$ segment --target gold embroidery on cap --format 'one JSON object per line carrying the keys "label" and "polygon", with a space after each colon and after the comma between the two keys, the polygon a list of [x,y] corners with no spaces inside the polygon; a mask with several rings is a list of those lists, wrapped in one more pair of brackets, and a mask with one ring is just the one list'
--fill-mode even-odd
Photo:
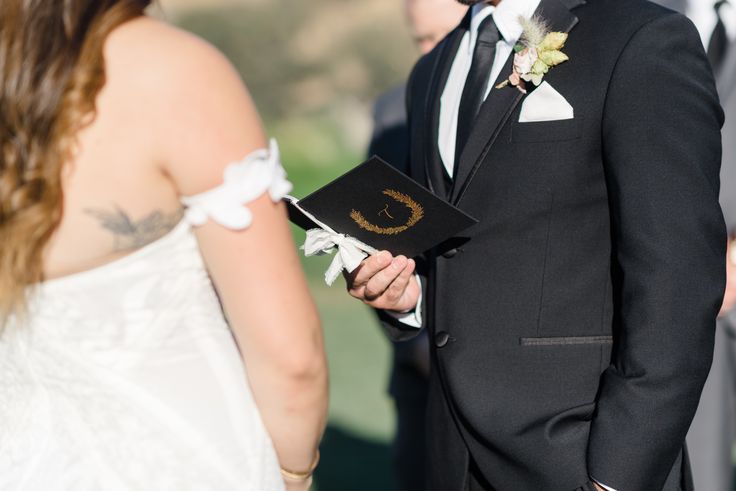
{"label": "gold embroidery on cap", "polygon": [[[361,212],[353,209],[349,215],[361,228],[374,233],[382,235],[397,235],[416,225],[424,216],[424,210],[422,206],[407,195],[391,189],[385,189],[382,193],[392,198],[396,201],[403,204],[411,210],[411,215],[408,220],[404,225],[393,227],[382,227],[372,224],[365,218]],[[388,214],[387,210],[388,206],[383,210]]]}

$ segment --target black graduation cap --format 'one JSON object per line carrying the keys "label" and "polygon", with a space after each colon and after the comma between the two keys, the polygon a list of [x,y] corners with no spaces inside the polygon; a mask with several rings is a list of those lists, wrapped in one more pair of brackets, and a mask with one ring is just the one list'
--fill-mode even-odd
{"label": "black graduation cap", "polygon": [[306,230],[327,225],[332,231],[352,237],[377,250],[387,250],[393,254],[414,257],[438,245],[478,222],[467,214],[438,197],[378,157],[374,156],[301,200],[290,197],[286,198],[291,222]]}

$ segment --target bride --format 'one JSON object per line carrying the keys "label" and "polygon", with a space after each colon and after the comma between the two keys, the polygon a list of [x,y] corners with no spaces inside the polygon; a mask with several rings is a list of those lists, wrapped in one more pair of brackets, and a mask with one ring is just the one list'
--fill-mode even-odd
{"label": "bride", "polygon": [[268,144],[252,101],[233,69],[218,52],[200,40],[142,15],[149,0],[3,0],[0,10],[0,364],[0,490],[308,490],[326,417],[326,366],[320,325],[293,247],[283,206],[276,204],[289,189],[275,143]]}

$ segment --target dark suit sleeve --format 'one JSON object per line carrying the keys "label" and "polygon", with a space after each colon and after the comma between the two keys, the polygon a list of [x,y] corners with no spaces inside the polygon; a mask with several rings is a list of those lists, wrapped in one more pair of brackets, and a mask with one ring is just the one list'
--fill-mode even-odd
{"label": "dark suit sleeve", "polygon": [[596,413],[590,428],[588,462],[590,477],[620,491],[651,491],[660,489],[680,452],[712,361],[715,323],[725,286],[725,227],[718,202],[722,115],[712,77],[696,29],[681,15],[668,13],[644,25],[630,40],[617,61],[608,91],[602,126],[604,161],[611,213],[612,257],[615,341],[611,364],[602,375]]}

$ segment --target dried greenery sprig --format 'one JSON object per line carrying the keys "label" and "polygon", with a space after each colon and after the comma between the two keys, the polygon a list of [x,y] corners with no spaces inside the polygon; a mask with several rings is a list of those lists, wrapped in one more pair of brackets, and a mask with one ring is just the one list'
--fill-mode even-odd
{"label": "dried greenery sprig", "polygon": [[537,86],[541,84],[544,77],[551,68],[569,60],[568,56],[561,51],[569,35],[563,32],[550,32],[547,23],[542,19],[536,16],[530,19],[520,17],[519,22],[523,29],[523,34],[514,49],[515,53],[513,71],[507,80],[496,86],[499,90],[511,84],[523,93],[527,93],[526,82],[530,82]]}

